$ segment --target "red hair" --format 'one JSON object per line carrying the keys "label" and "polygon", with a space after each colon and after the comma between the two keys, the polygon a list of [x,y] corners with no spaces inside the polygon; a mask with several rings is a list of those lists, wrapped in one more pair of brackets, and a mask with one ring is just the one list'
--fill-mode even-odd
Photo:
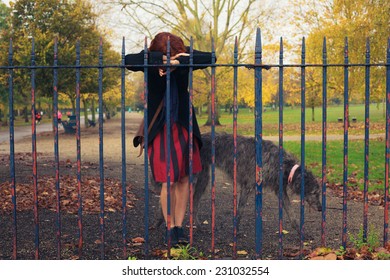
{"label": "red hair", "polygon": [[174,56],[180,53],[186,52],[186,48],[182,39],[179,37],[171,33],[167,32],[162,32],[157,34],[151,42],[149,49],[149,51],[159,51],[163,53],[165,56],[167,53],[167,45],[168,39],[169,37],[170,45],[170,52],[171,56]]}

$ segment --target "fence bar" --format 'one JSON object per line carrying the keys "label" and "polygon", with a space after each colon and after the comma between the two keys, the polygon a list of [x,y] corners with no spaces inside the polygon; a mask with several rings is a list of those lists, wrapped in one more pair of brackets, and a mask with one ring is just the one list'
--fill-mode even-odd
{"label": "fence bar", "polygon": [[58,125],[58,67],[57,69],[58,63],[58,38],[56,37],[54,41],[54,59],[53,66],[54,64],[53,74],[53,110],[54,144],[54,149],[55,171],[55,177],[56,199],[57,202],[56,207],[56,211],[57,215],[56,220],[56,226],[57,248],[57,260],[61,259],[61,215],[60,196],[61,198],[60,191],[60,176],[59,153],[59,148]]}
{"label": "fence bar", "polygon": [[304,236],[304,205],[305,183],[304,177],[305,171],[305,114],[306,104],[305,100],[306,86],[306,70],[305,66],[306,50],[305,39],[303,36],[302,42],[301,65],[302,63],[301,72],[301,188],[300,197],[301,201],[300,210],[300,252],[301,258],[303,258]]}
{"label": "fence bar", "polygon": [[13,220],[13,249],[12,258],[16,261],[17,255],[17,227],[16,194],[16,184],[15,165],[15,161],[14,128],[14,98],[13,81],[13,77],[14,71],[12,67],[13,65],[13,42],[10,38],[9,50],[9,54],[8,59],[10,68],[8,69],[9,75],[9,125],[10,147],[10,168],[11,188],[12,202],[13,206],[12,210]]}
{"label": "fence bar", "polygon": [[[240,63],[234,66],[252,68],[256,66],[252,63]],[[322,68],[323,64],[310,63],[306,63],[305,67],[318,68]],[[26,69],[31,70],[31,65],[25,66],[27,65],[16,65],[11,68],[15,69]],[[121,68],[121,64],[106,64],[101,68]],[[294,64],[284,64],[283,67],[286,68],[295,68],[303,66],[299,63]],[[350,63],[348,67],[361,67],[363,68],[367,65],[364,63]],[[232,63],[218,63],[215,67],[231,67],[235,65]],[[384,62],[382,63],[370,63],[371,67],[385,67],[388,65]],[[344,66],[343,62],[339,64],[335,63],[328,63],[326,66],[336,68]],[[280,64],[267,64],[262,66],[267,70],[270,68],[278,68]],[[99,67],[95,65],[83,65],[79,67],[82,69],[96,69]],[[40,65],[35,68],[44,69],[53,69],[53,65]],[[76,67],[73,65],[61,65],[61,69],[73,69]],[[0,70],[8,70],[10,67],[8,66],[0,66]],[[197,66],[204,67],[208,67],[212,64],[197,64]],[[188,67],[187,63],[186,65],[175,65],[175,67]],[[154,65],[150,65],[150,67],[157,67]],[[143,66],[143,64],[138,65],[133,66]]]}
{"label": "fence bar", "polygon": [[281,259],[283,256],[283,200],[282,202],[283,196],[283,138],[283,101],[284,103],[283,94],[283,74],[284,70],[283,65],[283,38],[280,38],[280,45],[279,68],[279,203],[278,201],[279,207],[279,258]]}
{"label": "fence bar", "polygon": [[349,68],[348,70],[349,59],[348,38],[345,38],[344,61],[344,150],[343,173],[343,215],[342,222],[343,226],[342,235],[342,246],[346,249],[347,237],[347,204],[348,170],[348,140],[349,118],[349,103],[348,98],[349,98],[348,94],[349,86],[348,88],[349,80]]}
{"label": "fence bar", "polygon": [[[171,145],[171,137],[172,132],[171,114],[171,74],[172,68],[167,66],[166,77],[167,81],[165,101],[166,101],[166,127],[167,131],[166,136],[166,143],[167,147],[166,162],[167,186],[167,217],[168,239],[168,259],[171,256],[170,251],[172,243],[171,242],[172,232],[171,225],[172,225],[171,218],[172,220],[171,213],[172,209],[171,208],[171,198],[172,200],[171,193],[171,178],[170,173],[171,167],[170,163],[171,159],[171,149],[173,148]],[[167,46],[167,65],[171,65],[171,49],[170,40],[168,37]]]}
{"label": "fence bar", "polygon": [[127,244],[126,240],[127,236],[127,223],[126,219],[127,215],[126,206],[127,202],[126,181],[126,133],[125,129],[126,121],[126,104],[125,99],[126,95],[125,86],[125,39],[123,36],[122,43],[122,58],[121,63],[123,67],[121,69],[121,137],[122,159],[122,176],[121,180],[122,192],[122,234],[123,256],[125,260],[127,256],[127,248],[126,244]]}
{"label": "fence bar", "polygon": [[[387,63],[371,64],[370,39],[366,39],[366,55],[365,64],[349,64],[349,40],[345,37],[344,54],[344,64],[328,64],[326,38],[323,41],[323,58],[322,65],[306,64],[306,38],[302,38],[301,63],[294,65],[284,64],[283,38],[280,38],[280,49],[279,64],[270,67],[279,67],[279,121],[279,188],[278,215],[279,239],[278,248],[279,258],[283,258],[283,205],[284,115],[284,67],[301,67],[301,152],[300,229],[300,253],[302,257],[305,237],[305,203],[304,199],[305,189],[304,173],[305,169],[306,113],[306,67],[322,67],[322,203],[321,244],[325,247],[326,237],[327,117],[327,82],[328,68],[332,66],[342,66],[344,71],[343,175],[342,246],[346,248],[347,242],[348,155],[349,127],[349,68],[355,66],[365,67],[365,117],[363,217],[363,240],[367,242],[368,230],[368,215],[370,120],[370,90],[371,67],[378,66],[386,68],[386,123],[384,205],[384,246],[388,244],[389,196],[390,127],[390,38],[387,47]],[[99,51],[99,66],[80,66],[80,42],[76,46],[76,66],[58,66],[58,38],[54,40],[54,59],[53,66],[36,66],[35,43],[32,39],[31,66],[13,66],[13,43],[10,39],[8,61],[9,84],[10,162],[11,191],[13,208],[13,249],[12,258],[17,260],[17,223],[14,124],[14,69],[27,69],[31,76],[32,147],[34,236],[34,259],[40,259],[40,241],[38,192],[39,188],[38,181],[36,105],[36,69],[53,69],[53,116],[56,204],[56,236],[57,258],[61,259],[61,238],[62,233],[61,212],[58,118],[58,68],[76,69],[76,122],[78,201],[79,257],[82,253],[83,238],[81,179],[81,133],[80,110],[80,71],[84,68],[97,68],[99,72],[98,82],[99,90],[99,135],[100,207],[99,220],[101,243],[101,258],[105,259],[104,190],[103,115],[104,111],[103,94],[103,70],[109,66],[103,66],[103,42],[100,38]],[[215,153],[215,126],[217,110],[216,89],[216,68],[222,66],[232,67],[234,71],[233,104],[233,137],[234,141],[233,190],[233,259],[237,258],[237,176],[238,80],[238,68],[245,65],[238,63],[238,42],[236,37],[234,49],[234,64],[216,65],[214,40],[212,40],[212,59],[211,70],[211,125],[212,143],[211,152],[212,156],[211,225],[211,251],[215,256],[216,196]],[[262,51],[260,29],[258,29],[256,37],[255,64],[250,66],[255,67],[255,105],[256,171],[256,258],[261,258],[263,251],[263,188],[262,139],[263,135],[262,118]],[[122,155],[122,232],[123,257],[127,257],[127,245],[126,146],[125,51],[125,38],[123,38],[122,47],[121,78],[121,133]],[[148,60],[147,41],[145,37],[144,75],[145,89],[144,117],[145,153],[145,255],[149,256],[149,219],[148,132],[148,109],[147,102],[148,98],[147,79],[149,69]],[[171,228],[171,175],[170,168],[172,128],[170,110],[172,71],[170,60],[170,43],[168,43],[166,106],[167,136],[167,183],[168,237],[172,235]],[[189,177],[190,199],[190,246],[193,242],[193,153],[193,42],[192,37],[190,43],[189,102]],[[168,242],[168,257],[170,257],[171,242],[169,237]]]}
{"label": "fence bar", "polygon": [[[238,66],[233,66],[234,75],[233,80],[234,83],[233,88],[233,142],[234,146],[233,159],[233,259],[237,259],[237,124],[238,102],[237,93],[238,71]],[[234,51],[234,65],[238,64],[238,42],[236,36],[235,40]]]}
{"label": "fence bar", "polygon": [[322,162],[322,211],[321,234],[321,245],[326,247],[326,183],[327,161],[326,155],[327,143],[327,72],[328,68],[327,59],[327,50],[326,39],[324,36],[323,43],[323,73],[322,104]]}
{"label": "fence bar", "polygon": [[215,45],[214,38],[212,38],[212,55],[211,78],[211,140],[212,144],[211,149],[212,158],[211,171],[211,236],[211,251],[214,257],[215,253],[215,207],[216,189],[215,166],[215,136],[216,102],[216,96],[215,98],[216,90],[216,79],[215,75],[216,73],[215,60],[216,62],[215,53]]}
{"label": "fence bar", "polygon": [[385,188],[384,193],[385,191],[384,198],[384,246],[386,246],[388,241],[388,236],[389,214],[389,171],[390,149],[390,38],[388,38],[387,53],[386,77],[386,140],[385,163]]}
{"label": "fence bar", "polygon": [[189,220],[190,224],[189,231],[189,235],[190,247],[193,243],[193,222],[194,224],[193,215],[193,196],[194,192],[193,179],[193,113],[194,115],[193,108],[193,51],[193,39],[191,35],[190,42],[190,51],[189,66],[190,64],[189,71],[189,127],[188,131],[189,141],[189,186],[190,193],[189,198]]}
{"label": "fence bar", "polygon": [[[82,255],[83,237],[83,230],[82,213],[83,209],[82,208],[81,175],[81,159],[80,126],[79,127],[80,121],[76,114],[76,136],[77,156],[77,174],[78,196],[78,216],[79,238],[79,242],[78,246],[79,254],[79,259]],[[78,40],[76,44],[76,106],[80,99],[80,41]],[[80,111],[80,107],[76,108],[76,113]]]}
{"label": "fence bar", "polygon": [[146,256],[149,256],[149,196],[149,177],[148,172],[149,174],[148,149],[148,143],[149,139],[148,132],[148,99],[148,74],[149,68],[147,67],[148,61],[147,37],[145,37],[144,42],[144,176],[145,180],[144,185],[145,204],[144,213],[144,231],[145,243],[144,250]]}
{"label": "fence bar", "polygon": [[35,260],[39,259],[39,228],[38,205],[38,186],[37,177],[38,179],[37,172],[37,158],[36,135],[36,125],[35,110],[36,112],[35,103],[35,91],[36,87],[35,82],[35,42],[33,37],[32,41],[31,62],[32,69],[31,67],[31,112],[33,117],[32,126],[32,153],[33,175],[34,199],[34,228],[35,236],[34,240],[35,246]]}
{"label": "fence bar", "polygon": [[367,242],[368,217],[368,199],[369,171],[369,130],[370,120],[369,118],[370,92],[370,43],[369,38],[367,38],[366,43],[366,56],[365,79],[365,138],[364,161],[364,197],[363,201],[364,205],[363,214],[363,242]]}
{"label": "fence bar", "polygon": [[103,67],[102,69],[103,63],[103,41],[100,37],[99,50],[99,83],[98,87],[99,101],[99,150],[100,172],[100,216],[99,221],[100,221],[101,249],[101,259],[105,259],[105,254],[104,250],[105,246],[105,229],[104,208],[104,158],[103,147],[104,149],[103,140],[103,117],[104,119],[103,112],[104,108],[103,107]]}
{"label": "fence bar", "polygon": [[[262,96],[262,67],[255,67],[255,130],[256,152],[256,192],[255,196],[256,222],[255,220],[256,226],[255,230],[256,238],[256,259],[262,258],[263,230],[263,215],[262,211],[263,207],[262,203],[263,195],[263,180],[262,145],[262,113],[263,109]],[[256,35],[255,56],[255,65],[262,65],[262,53],[261,32],[258,27]]]}

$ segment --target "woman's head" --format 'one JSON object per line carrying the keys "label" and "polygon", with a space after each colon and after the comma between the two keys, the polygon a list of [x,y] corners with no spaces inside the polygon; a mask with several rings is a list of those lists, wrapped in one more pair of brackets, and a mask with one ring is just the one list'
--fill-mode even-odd
{"label": "woman's head", "polygon": [[182,39],[179,37],[171,33],[167,32],[161,32],[160,34],[159,32],[151,42],[149,49],[149,51],[159,51],[163,53],[165,56],[167,53],[167,45],[168,39],[169,37],[170,45],[170,50],[171,56],[175,56],[177,54],[182,53],[186,51],[186,48]]}

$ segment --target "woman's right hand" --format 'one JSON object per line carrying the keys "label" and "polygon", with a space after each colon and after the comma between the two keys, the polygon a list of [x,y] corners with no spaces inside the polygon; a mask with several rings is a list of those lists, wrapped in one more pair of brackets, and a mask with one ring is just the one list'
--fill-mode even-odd
{"label": "woman's right hand", "polygon": [[174,56],[170,58],[173,60],[176,60],[178,57],[183,56],[190,56],[190,54],[186,53],[179,53]]}
{"label": "woman's right hand", "polygon": [[[189,54],[187,53],[179,53],[170,58],[170,64],[173,65],[179,65],[180,63],[180,61],[176,59],[181,56],[189,56]],[[160,69],[159,70],[159,75],[162,76],[166,75],[166,70]],[[166,64],[167,64],[167,56],[165,55],[163,55],[163,63]],[[174,69],[176,68],[172,68],[172,71],[176,70]]]}

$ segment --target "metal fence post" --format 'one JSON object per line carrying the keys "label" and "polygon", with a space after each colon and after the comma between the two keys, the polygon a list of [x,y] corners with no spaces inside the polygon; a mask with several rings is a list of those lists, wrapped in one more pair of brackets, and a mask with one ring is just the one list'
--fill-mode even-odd
{"label": "metal fence post", "polygon": [[[262,67],[255,67],[255,130],[256,152],[256,194],[255,198],[256,218],[256,258],[262,258],[263,240],[263,204],[262,206],[263,198],[263,180],[262,143],[262,138],[263,134],[262,127],[262,113],[263,109],[262,96]],[[260,66],[262,63],[262,52],[261,33],[259,27],[256,34],[255,57],[255,66]]]}

